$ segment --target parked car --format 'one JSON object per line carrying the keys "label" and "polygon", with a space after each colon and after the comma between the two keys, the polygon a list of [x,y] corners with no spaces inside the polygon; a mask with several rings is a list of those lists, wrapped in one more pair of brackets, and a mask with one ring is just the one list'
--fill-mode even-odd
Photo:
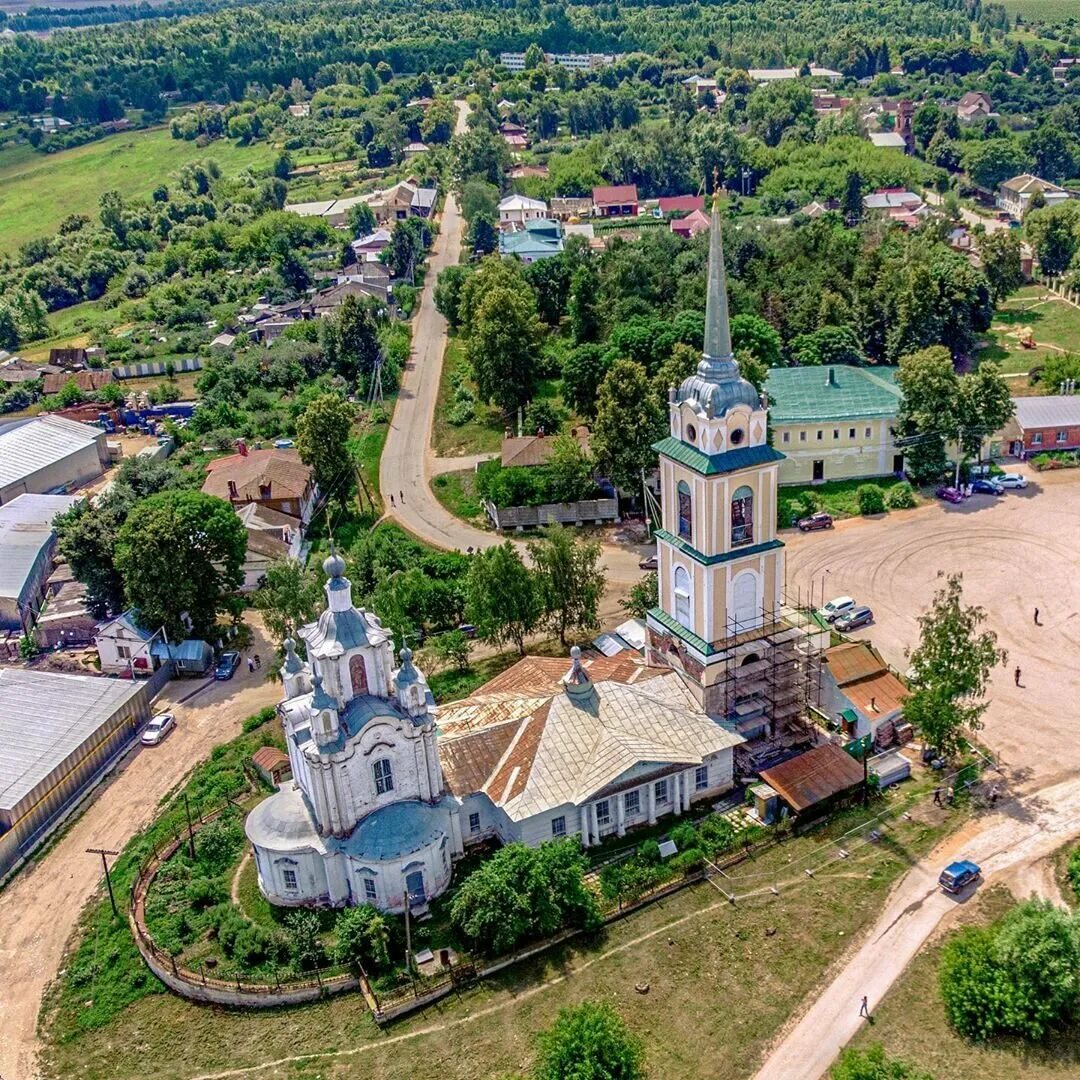
{"label": "parked car", "polygon": [[656,571],[658,568],[658,555],[655,553],[639,561],[639,569],[646,571]]}
{"label": "parked car", "polygon": [[214,679],[222,681],[231,679],[240,665],[241,658],[239,652],[225,652],[220,657],[214,670]]}
{"label": "parked car", "polygon": [[936,494],[937,497],[952,504],[958,504],[962,502],[964,498],[962,491],[957,488],[949,486],[938,487]]}
{"label": "parked car", "polygon": [[476,636],[477,630],[475,625],[467,623],[462,623],[456,628],[468,639],[474,639]]}
{"label": "parked car", "polygon": [[833,520],[832,516],[824,512],[818,512],[806,517],[798,520],[796,524],[799,530],[804,532],[815,531],[823,529],[831,529],[833,526]]}
{"label": "parked car", "polygon": [[827,602],[822,608],[820,613],[827,622],[832,623],[838,618],[856,607],[855,599],[844,596],[835,598]]}
{"label": "parked car", "polygon": [[173,713],[165,712],[152,717],[143,732],[140,740],[143,745],[158,745],[175,726]]}
{"label": "parked car", "polygon": [[1005,489],[1023,489],[1027,487],[1028,481],[1026,477],[1018,473],[1002,473],[994,479]]}
{"label": "parked car", "polygon": [[989,478],[980,478],[972,481],[971,488],[973,493],[1000,495],[1004,494],[1004,488],[997,480]]}
{"label": "parked car", "polygon": [[944,891],[954,894],[958,893],[970,884],[978,882],[981,878],[981,867],[969,860],[961,860],[952,863],[943,870],[939,878],[939,884]]}
{"label": "parked car", "polygon": [[868,624],[873,621],[873,611],[867,606],[857,606],[836,619],[834,623],[835,628],[843,633]]}

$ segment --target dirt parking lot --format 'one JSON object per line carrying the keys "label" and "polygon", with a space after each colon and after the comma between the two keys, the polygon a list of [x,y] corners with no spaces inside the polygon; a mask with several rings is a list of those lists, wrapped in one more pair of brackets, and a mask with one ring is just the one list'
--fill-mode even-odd
{"label": "dirt parking lot", "polygon": [[[917,617],[930,603],[939,571],[963,573],[966,602],[982,605],[1009,656],[1008,666],[994,674],[982,738],[1000,757],[1021,787],[1044,786],[1076,774],[1080,767],[1080,672],[1078,650],[1080,643],[1080,474],[1071,470],[1040,474],[1022,467],[1030,486],[998,497],[978,494],[957,507],[940,502],[875,520],[857,519],[841,522],[830,532],[788,535],[788,588],[814,586],[816,596],[849,595],[874,609],[875,623],[852,636],[872,640],[888,661],[901,671],[906,670],[905,651],[918,641]],[[1021,687],[1014,686],[1014,667],[1021,667]],[[1034,625],[1034,608],[1039,607],[1041,626]]]}
{"label": "dirt parking lot", "polygon": [[246,717],[280,698],[280,686],[267,680],[266,660],[276,654],[256,623],[254,650],[263,658],[263,670],[250,675],[244,663],[229,682],[172,681],[154,704],[155,711],[173,710],[177,727],[161,746],[137,748],[41,861],[23,870],[0,895],[0,969],[5,983],[0,998],[0,1076],[6,1080],[32,1080],[34,1069],[36,1019],[43,990],[58,969],[65,946],[86,899],[102,884],[100,859],[85,852],[87,847],[121,848],[127,840],[150,821],[160,801],[217,744],[235,737]]}

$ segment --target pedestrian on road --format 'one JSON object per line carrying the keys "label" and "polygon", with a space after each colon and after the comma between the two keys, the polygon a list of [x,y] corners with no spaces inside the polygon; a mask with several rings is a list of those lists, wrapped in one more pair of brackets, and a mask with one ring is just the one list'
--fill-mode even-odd
{"label": "pedestrian on road", "polygon": [[1039,616],[1040,612],[1038,606],[1034,610],[1034,621],[1035,625],[1040,625]]}
{"label": "pedestrian on road", "polygon": [[861,1000],[860,1010],[859,1014],[860,1018],[865,1018],[870,1019],[871,1015],[868,1006],[868,998],[864,995]]}
{"label": "pedestrian on road", "polygon": [[253,673],[255,669],[254,660],[249,657],[247,662],[249,673]]}
{"label": "pedestrian on road", "polygon": [[254,656],[254,664],[257,669],[261,668],[261,660],[259,654],[256,653]]}
{"label": "pedestrian on road", "polygon": [[934,788],[933,801],[935,805],[940,806],[942,805],[941,798],[941,787]]}
{"label": "pedestrian on road", "polygon": [[1017,687],[1021,687],[1021,668],[1017,666],[1014,673],[1014,680]]}
{"label": "pedestrian on road", "polygon": [[395,507],[395,503],[394,496],[390,493],[389,500],[390,498],[390,503],[392,507]]}
{"label": "pedestrian on road", "polygon": [[405,502],[403,490],[399,490],[399,494],[400,502],[404,505]]}

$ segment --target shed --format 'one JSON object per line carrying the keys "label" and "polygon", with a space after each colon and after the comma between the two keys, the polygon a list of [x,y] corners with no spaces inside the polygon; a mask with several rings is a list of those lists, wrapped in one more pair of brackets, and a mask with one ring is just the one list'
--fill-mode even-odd
{"label": "shed", "polygon": [[277,787],[292,778],[291,767],[288,756],[277,747],[269,746],[263,746],[253,754],[252,760],[258,771],[268,782]]}
{"label": "shed", "polygon": [[170,643],[156,639],[151,646],[151,655],[158,662],[172,661],[174,670],[178,675],[183,674],[201,675],[209,671],[213,664],[213,649],[207,642],[196,639],[191,639],[176,643]]}
{"label": "shed", "polygon": [[761,772],[761,779],[771,787],[796,814],[812,816],[822,812],[860,787],[863,782],[863,766],[839,746],[833,743],[826,743]]}
{"label": "shed", "polygon": [[898,751],[893,750],[871,758],[868,764],[869,773],[877,778],[879,788],[882,789],[908,778],[911,772],[911,761]]}

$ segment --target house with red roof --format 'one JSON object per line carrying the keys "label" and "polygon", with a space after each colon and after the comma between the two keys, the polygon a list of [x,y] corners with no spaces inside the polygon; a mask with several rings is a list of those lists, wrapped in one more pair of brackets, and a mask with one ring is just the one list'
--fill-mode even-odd
{"label": "house with red roof", "polygon": [[611,185],[594,187],[592,193],[593,215],[603,217],[637,216],[639,203],[636,185]]}

